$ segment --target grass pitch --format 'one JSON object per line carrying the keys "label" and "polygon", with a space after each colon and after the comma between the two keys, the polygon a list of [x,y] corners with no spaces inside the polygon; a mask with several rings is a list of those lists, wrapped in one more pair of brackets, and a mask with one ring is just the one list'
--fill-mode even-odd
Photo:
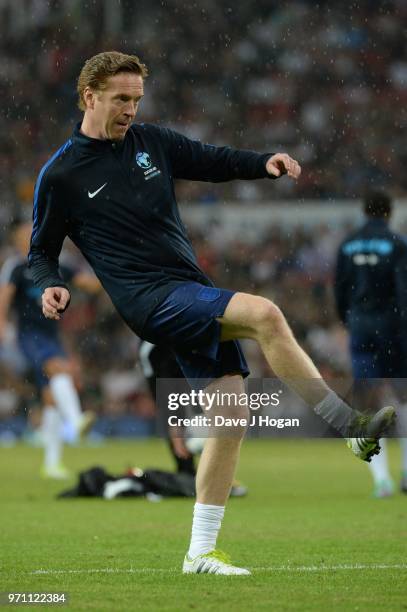
{"label": "grass pitch", "polygon": [[[407,610],[407,496],[399,494],[390,499],[374,500],[370,498],[371,484],[366,465],[354,458],[341,441],[248,441],[243,448],[238,476],[251,488],[248,498],[230,500],[218,545],[232,555],[234,562],[253,569],[252,577],[182,576],[180,568],[189,540],[192,500],[165,500],[157,504],[139,499],[108,500],[55,500],[54,495],[66,485],[42,480],[38,477],[41,451],[23,446],[0,450],[0,592],[68,592],[70,610],[124,611],[187,610],[344,610]],[[156,440],[143,442],[111,442],[100,448],[73,448],[65,451],[66,464],[77,471],[98,464],[118,473],[128,466],[172,468],[164,442]],[[394,474],[398,480],[399,448],[393,441],[389,450]]]}

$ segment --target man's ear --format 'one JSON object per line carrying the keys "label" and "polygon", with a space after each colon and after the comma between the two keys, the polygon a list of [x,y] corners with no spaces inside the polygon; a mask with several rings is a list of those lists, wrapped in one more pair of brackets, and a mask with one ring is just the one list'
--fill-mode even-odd
{"label": "man's ear", "polygon": [[86,109],[89,109],[94,110],[94,109],[96,94],[94,90],[90,87],[88,86],[84,89],[83,98]]}

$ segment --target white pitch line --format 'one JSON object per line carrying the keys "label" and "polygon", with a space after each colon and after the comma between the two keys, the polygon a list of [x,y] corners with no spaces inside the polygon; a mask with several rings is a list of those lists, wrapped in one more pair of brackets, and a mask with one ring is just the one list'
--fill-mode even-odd
{"label": "white pitch line", "polygon": [[393,564],[389,565],[383,564],[373,564],[369,565],[359,564],[351,565],[341,564],[343,565],[328,566],[324,565],[318,566],[306,566],[292,567],[288,566],[272,567],[253,567],[252,569],[256,571],[271,571],[304,572],[330,571],[345,570],[387,570],[396,569],[407,570],[407,564]]}
{"label": "white pitch line", "polygon": [[129,574],[152,573],[178,573],[179,569],[162,568],[164,569],[154,568],[131,568],[127,569],[109,568],[97,568],[93,569],[89,569],[77,570],[73,569],[59,570],[50,569],[52,570],[41,569],[27,572],[32,575],[51,575],[64,574]]}
{"label": "white pitch line", "polygon": [[[297,567],[283,566],[257,567],[250,567],[251,571],[260,572],[325,572],[345,570],[345,571],[364,570],[407,570],[407,564],[374,564],[368,565],[360,564],[350,565],[342,564],[344,565],[325,566],[301,566]],[[39,569],[27,573],[34,575],[83,574],[152,574],[156,573],[167,574],[179,573],[181,569],[159,568],[131,568],[127,569],[109,568],[96,568],[92,569],[59,569]]]}

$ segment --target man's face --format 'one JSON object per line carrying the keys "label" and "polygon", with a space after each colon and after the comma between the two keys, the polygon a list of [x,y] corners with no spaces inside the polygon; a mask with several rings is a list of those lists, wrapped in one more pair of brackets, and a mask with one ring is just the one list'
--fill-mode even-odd
{"label": "man's face", "polygon": [[92,93],[90,100],[90,109],[92,113],[92,121],[99,131],[99,137],[103,139],[122,140],[135,117],[139,103],[144,93],[143,86],[143,78],[138,74],[122,72],[108,78],[106,82],[106,88]]}

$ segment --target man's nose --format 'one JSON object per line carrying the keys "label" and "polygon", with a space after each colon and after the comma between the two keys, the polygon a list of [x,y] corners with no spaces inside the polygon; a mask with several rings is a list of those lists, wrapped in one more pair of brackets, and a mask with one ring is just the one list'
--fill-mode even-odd
{"label": "man's nose", "polygon": [[123,113],[129,116],[135,116],[136,111],[135,104],[133,101],[129,101]]}

